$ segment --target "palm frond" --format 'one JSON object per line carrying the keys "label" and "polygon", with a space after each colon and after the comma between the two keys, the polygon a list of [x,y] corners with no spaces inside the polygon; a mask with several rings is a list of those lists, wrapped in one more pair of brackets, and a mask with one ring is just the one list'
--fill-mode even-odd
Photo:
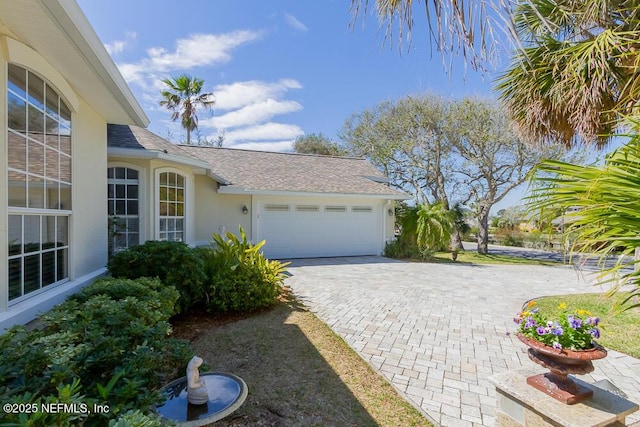
{"label": "palm frond", "polygon": [[534,187],[528,201],[529,212],[540,215],[560,209],[562,212],[570,208],[574,211],[565,216],[565,234],[573,239],[571,250],[600,256],[603,266],[604,260],[613,255],[620,256],[613,267],[604,267],[603,276],[614,277],[620,275],[620,284],[631,283],[635,285],[635,290],[631,295],[640,296],[640,272],[620,273],[624,267],[635,267],[638,261],[629,259],[640,246],[640,135],[631,135],[629,142],[608,157],[604,166],[584,166],[549,160],[539,165],[533,178]]}

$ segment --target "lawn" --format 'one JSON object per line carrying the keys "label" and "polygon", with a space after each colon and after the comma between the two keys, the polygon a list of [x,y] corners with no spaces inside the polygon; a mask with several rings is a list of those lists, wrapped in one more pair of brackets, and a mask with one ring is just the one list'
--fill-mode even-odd
{"label": "lawn", "polygon": [[274,307],[251,315],[224,319],[203,315],[180,319],[174,325],[176,335],[190,340],[195,354],[203,358],[211,371],[222,371],[237,374],[246,381],[249,391],[248,398],[238,411],[214,425],[219,426],[265,426],[280,425],[313,426],[329,425],[352,426],[431,426],[427,419],[399,395],[395,389],[373,370],[339,337],[315,316],[289,296],[287,301],[283,301]]}
{"label": "lawn", "polygon": [[623,297],[623,292],[612,297],[608,297],[602,294],[586,294],[554,296],[536,299],[539,308],[549,313],[550,318],[559,311],[558,306],[563,302],[567,304],[567,309],[571,311],[579,309],[586,310],[601,318],[601,338],[596,340],[608,349],[615,350],[640,359],[640,309],[636,308],[620,313],[614,309],[615,303]]}
{"label": "lawn", "polygon": [[533,265],[556,266],[563,264],[556,262],[520,257],[498,254],[487,254],[485,255],[479,254],[475,251],[464,251],[458,253],[457,260],[453,262],[451,252],[436,252],[430,257],[424,260],[424,262],[449,263],[488,264],[512,264]]}

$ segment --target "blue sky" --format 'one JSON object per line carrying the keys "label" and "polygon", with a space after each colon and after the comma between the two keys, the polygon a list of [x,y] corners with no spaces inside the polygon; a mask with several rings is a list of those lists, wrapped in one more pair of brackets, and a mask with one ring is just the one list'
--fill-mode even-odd
{"label": "blue sky", "polygon": [[[175,142],[184,141],[185,135],[179,124],[170,121],[170,112],[159,106],[161,79],[186,73],[205,80],[205,91],[214,93],[216,101],[212,114],[205,111],[198,113],[201,136],[215,139],[224,131],[226,147],[280,151],[288,150],[297,136],[320,132],[336,141],[345,120],[351,115],[385,100],[394,100],[410,94],[434,93],[446,97],[480,96],[493,98],[491,76],[484,76],[465,66],[461,58],[454,57],[450,72],[445,71],[442,57],[430,47],[423,10],[418,8],[411,47],[406,43],[399,50],[395,40],[385,42],[385,30],[379,28],[377,18],[372,12],[356,21],[355,28],[351,27],[350,0],[329,0],[314,2],[294,0],[246,0],[239,2],[216,0],[184,0],[178,3],[169,1],[77,0],[80,6],[108,50],[151,120],[150,130]],[[518,192],[499,205],[506,206],[518,203]]]}
{"label": "blue sky", "polygon": [[384,44],[384,30],[379,30],[376,16],[370,14],[352,30],[349,0],[340,0],[319,2],[246,0],[241,2],[184,0],[180,3],[165,1],[79,0],[79,4],[120,69],[151,120],[150,130],[166,137],[169,130],[174,141],[184,140],[185,136],[178,123],[171,123],[169,111],[158,106],[161,79],[187,73],[205,80],[205,91],[215,93],[216,99],[213,115],[203,110],[199,115],[201,135],[215,138],[224,130],[227,146],[281,151],[287,149],[298,135],[321,132],[335,140],[347,116],[382,101],[428,92],[457,97],[472,95],[491,96],[491,82],[469,69],[465,71],[464,63],[456,57],[452,74],[444,72],[441,55],[431,52],[424,24],[416,28],[411,48],[398,49],[394,41]]}

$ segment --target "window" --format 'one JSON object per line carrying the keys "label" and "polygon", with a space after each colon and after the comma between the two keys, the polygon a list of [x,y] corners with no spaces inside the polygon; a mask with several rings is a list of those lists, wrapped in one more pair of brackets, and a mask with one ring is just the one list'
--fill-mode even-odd
{"label": "window", "polygon": [[290,210],[290,206],[285,204],[266,204],[264,207],[264,211],[267,212],[287,212]]}
{"label": "window", "polygon": [[185,178],[180,174],[173,172],[164,172],[159,174],[159,240],[180,241],[184,241],[185,221]]}
{"label": "window", "polygon": [[13,301],[52,284],[68,280],[69,218],[72,209],[71,190],[72,181],[71,160],[71,110],[53,87],[35,73],[13,64],[8,64],[7,112],[7,133],[8,155],[7,159],[8,219],[8,266],[9,300]]}
{"label": "window", "polygon": [[353,206],[351,209],[352,212],[357,213],[369,213],[373,212],[373,208],[370,206]]}
{"label": "window", "polygon": [[120,167],[109,167],[107,174],[109,230],[109,252],[113,253],[139,244],[139,186],[138,171],[130,168]]}
{"label": "window", "polygon": [[325,206],[325,212],[340,213],[347,212],[347,210],[346,206]]}

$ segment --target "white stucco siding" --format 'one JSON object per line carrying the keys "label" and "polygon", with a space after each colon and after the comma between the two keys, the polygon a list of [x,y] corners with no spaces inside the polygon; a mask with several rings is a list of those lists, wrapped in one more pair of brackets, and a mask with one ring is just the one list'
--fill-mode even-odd
{"label": "white stucco siding", "polygon": [[71,217],[70,256],[71,280],[105,267],[107,260],[107,190],[106,181],[107,159],[106,122],[92,109],[88,103],[81,99],[80,107],[77,114],[72,118],[72,193],[73,213]]}
{"label": "white stucco siding", "polygon": [[[253,233],[252,224],[252,199],[250,195],[226,195],[217,193],[217,182],[205,176],[196,176],[195,183],[195,245],[207,245],[214,234],[228,231],[237,234],[241,225],[250,239]],[[243,209],[246,205],[248,213],[244,214]]]}

